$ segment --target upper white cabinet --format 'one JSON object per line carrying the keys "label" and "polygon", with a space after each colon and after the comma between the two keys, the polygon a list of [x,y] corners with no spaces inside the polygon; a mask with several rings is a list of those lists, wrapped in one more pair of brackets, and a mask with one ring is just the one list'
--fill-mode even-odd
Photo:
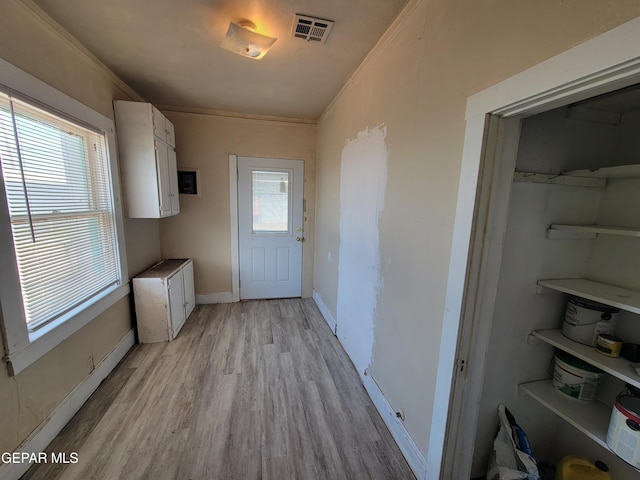
{"label": "upper white cabinet", "polygon": [[175,148],[175,132],[173,124],[159,111],[156,107],[152,106],[153,122],[153,126],[154,136],[166,142],[171,147]]}
{"label": "upper white cabinet", "polygon": [[177,170],[177,163],[175,151],[175,134],[173,124],[156,108],[148,103],[125,101],[115,101],[114,104],[126,213],[129,218],[159,218],[178,214],[180,210],[179,205]]}

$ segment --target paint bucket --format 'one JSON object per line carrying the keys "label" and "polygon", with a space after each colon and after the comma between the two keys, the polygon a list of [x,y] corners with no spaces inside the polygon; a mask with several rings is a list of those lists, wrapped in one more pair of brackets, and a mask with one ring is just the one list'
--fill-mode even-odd
{"label": "paint bucket", "polygon": [[625,387],[624,394],[627,395],[638,397],[640,397],[640,388],[634,386],[628,383],[625,383]]}
{"label": "paint bucket", "polygon": [[618,308],[613,307],[596,302],[576,297],[570,297],[567,303],[562,330],[563,335],[577,342],[592,346],[596,346],[597,336],[602,333],[607,334],[613,334],[619,312]]}
{"label": "paint bucket", "polygon": [[623,344],[622,340],[618,338],[608,334],[602,333],[598,335],[596,343],[596,350],[597,352],[610,357],[615,358],[619,357]]}
{"label": "paint bucket", "polygon": [[625,395],[618,396],[614,405],[606,438],[606,442],[610,449],[622,459],[636,468],[640,468],[640,397]]}
{"label": "paint bucket", "polygon": [[604,372],[601,370],[563,351],[557,350],[555,356],[553,377],[552,384],[558,390],[568,396],[579,400],[588,401],[595,401],[597,397],[599,382]]}

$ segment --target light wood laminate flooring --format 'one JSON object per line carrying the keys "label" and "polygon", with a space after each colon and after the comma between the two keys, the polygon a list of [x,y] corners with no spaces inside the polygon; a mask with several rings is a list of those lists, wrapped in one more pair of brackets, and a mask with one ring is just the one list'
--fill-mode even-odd
{"label": "light wood laminate flooring", "polygon": [[136,345],[97,390],[48,448],[48,452],[78,453],[78,464],[42,464],[32,467],[23,478],[33,480],[76,479],[225,480],[266,479],[289,480],[380,479],[399,480],[415,478],[363,387],[357,372],[311,299],[286,299],[197,306],[175,341],[166,343]]}

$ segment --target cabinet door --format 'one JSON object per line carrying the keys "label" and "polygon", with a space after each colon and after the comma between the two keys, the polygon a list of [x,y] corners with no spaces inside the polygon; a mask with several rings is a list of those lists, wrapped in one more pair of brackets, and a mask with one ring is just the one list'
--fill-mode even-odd
{"label": "cabinet door", "polygon": [[165,118],[165,123],[166,141],[169,146],[175,148],[176,143],[175,142],[175,131],[174,126],[169,120]]}
{"label": "cabinet door", "polygon": [[167,161],[168,171],[168,188],[171,205],[170,214],[173,215],[180,213],[178,187],[177,162],[176,155],[174,149],[168,146],[167,151],[168,163]]}
{"label": "cabinet door", "polygon": [[152,106],[152,119],[153,133],[155,137],[163,141],[166,141],[166,120],[164,116],[156,107]]}
{"label": "cabinet door", "polygon": [[185,315],[183,288],[183,277],[181,269],[168,279],[169,299],[169,308],[171,332],[172,332],[171,339],[175,338],[178,332],[186,320]]}
{"label": "cabinet door", "polygon": [[166,144],[157,140],[154,140],[155,153],[156,157],[156,171],[157,169],[159,211],[161,217],[167,216],[172,214],[171,195],[169,173],[169,161],[167,148]]}
{"label": "cabinet door", "polygon": [[184,297],[185,313],[185,317],[189,316],[193,310],[195,306],[194,274],[193,269],[193,263],[190,261],[185,264],[182,270],[183,276],[183,287]]}

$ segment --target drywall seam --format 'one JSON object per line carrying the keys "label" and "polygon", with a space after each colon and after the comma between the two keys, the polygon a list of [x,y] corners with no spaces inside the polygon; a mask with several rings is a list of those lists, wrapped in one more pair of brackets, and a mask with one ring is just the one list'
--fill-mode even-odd
{"label": "drywall seam", "polygon": [[380,264],[378,220],[383,209],[387,178],[387,160],[388,154],[385,140],[387,128],[383,125],[370,129],[366,129],[347,142],[342,152],[340,179],[340,212],[339,229],[340,235],[338,275],[337,324],[337,335],[362,378],[371,361],[374,339],[374,332],[377,298],[383,287]]}

